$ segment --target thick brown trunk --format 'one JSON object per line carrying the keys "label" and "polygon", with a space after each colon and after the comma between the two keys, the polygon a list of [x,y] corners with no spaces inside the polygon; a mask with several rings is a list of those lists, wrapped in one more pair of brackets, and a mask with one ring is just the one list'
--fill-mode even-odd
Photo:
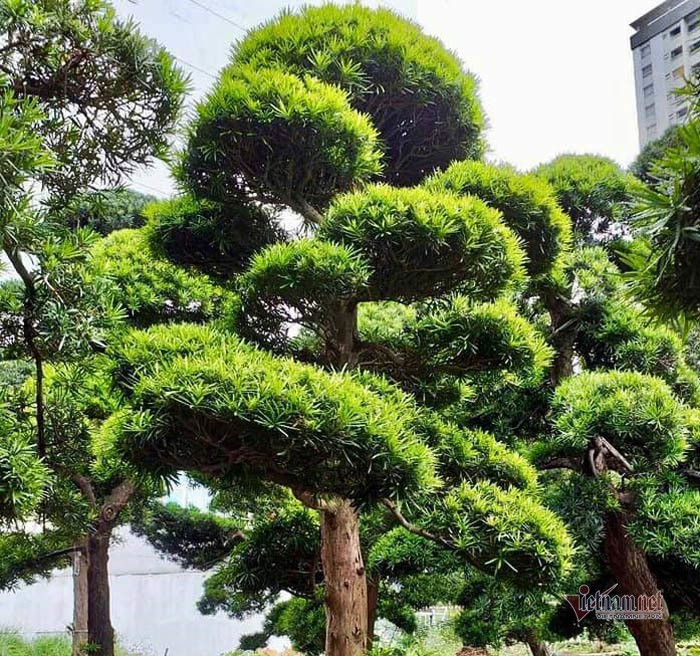
{"label": "thick brown trunk", "polygon": [[526,642],[533,656],[551,656],[552,653],[550,649],[548,644],[538,639],[535,635],[529,634],[526,638]]}
{"label": "thick brown trunk", "polygon": [[[627,532],[628,515],[624,512],[609,513],[605,521],[605,552],[614,577],[619,587],[615,590],[615,594],[654,597],[660,592],[655,578],[651,571],[645,555],[634,543]],[[675,640],[665,600],[661,609],[664,618],[657,620],[629,620],[625,622],[637,645],[641,656],[676,656]]]}
{"label": "thick brown trunk", "polygon": [[373,577],[367,577],[367,650],[371,649],[373,644],[375,627],[377,616],[377,607],[379,591],[379,582]]}
{"label": "thick brown trunk", "polygon": [[111,531],[104,533],[90,534],[87,541],[88,545],[88,563],[87,574],[88,596],[88,641],[96,656],[114,656],[114,631],[111,624],[110,603],[110,592],[108,571],[109,545]]}
{"label": "thick brown trunk", "polygon": [[88,640],[88,581],[87,540],[83,540],[72,555],[73,573],[73,611],[72,634],[72,656],[85,656],[85,645]]}
{"label": "thick brown trunk", "polygon": [[322,510],[321,529],[321,552],[324,575],[326,618],[326,637],[325,656],[359,656],[366,650],[367,644],[368,599],[366,577],[360,545],[358,514],[348,500],[340,500],[328,509]]}

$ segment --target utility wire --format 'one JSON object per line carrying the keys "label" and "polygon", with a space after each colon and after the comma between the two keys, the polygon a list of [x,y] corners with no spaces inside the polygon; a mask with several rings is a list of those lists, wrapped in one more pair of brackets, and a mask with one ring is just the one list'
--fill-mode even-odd
{"label": "utility wire", "polygon": [[217,76],[214,75],[208,71],[179,57],[173,54],[172,57],[184,65],[189,67],[194,70],[205,75],[214,80],[218,80]]}
{"label": "utility wire", "polygon": [[194,5],[224,21],[244,32],[248,32],[248,29],[241,25],[233,21],[227,17],[212,9],[203,3],[198,0],[188,0]]}

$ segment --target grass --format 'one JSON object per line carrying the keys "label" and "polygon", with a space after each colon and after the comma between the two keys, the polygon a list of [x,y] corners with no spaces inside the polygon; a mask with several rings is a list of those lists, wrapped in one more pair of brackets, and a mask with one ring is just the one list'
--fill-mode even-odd
{"label": "grass", "polygon": [[0,656],[71,656],[71,644],[68,638],[60,636],[49,636],[37,638],[30,641],[26,640],[16,633],[4,633],[0,633]]}
{"label": "grass", "polygon": [[[7,631],[0,631],[0,656],[71,656],[72,651],[70,638],[63,636],[44,636],[29,640],[24,638],[17,632]],[[138,656],[137,654],[129,653],[117,647],[115,656]]]}

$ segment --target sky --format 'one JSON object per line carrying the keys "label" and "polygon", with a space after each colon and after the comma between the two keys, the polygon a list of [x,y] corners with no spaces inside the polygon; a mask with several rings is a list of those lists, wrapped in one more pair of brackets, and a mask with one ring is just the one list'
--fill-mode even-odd
{"label": "sky", "polygon": [[[638,153],[638,139],[629,23],[658,4],[658,0],[506,0],[496,1],[456,0],[364,0],[366,6],[387,6],[418,22],[428,34],[437,37],[463,61],[465,67],[480,79],[480,94],[489,125],[487,136],[490,159],[510,163],[524,171],[565,152],[592,153],[607,155],[626,167]],[[191,76],[193,86],[189,108],[213,86],[218,72],[227,62],[231,44],[251,28],[285,8],[318,3],[299,0],[112,0],[120,17],[132,16],[146,33],[164,45]],[[166,167],[159,165],[138,173],[130,182],[135,190],[159,196],[170,195],[174,188]]]}

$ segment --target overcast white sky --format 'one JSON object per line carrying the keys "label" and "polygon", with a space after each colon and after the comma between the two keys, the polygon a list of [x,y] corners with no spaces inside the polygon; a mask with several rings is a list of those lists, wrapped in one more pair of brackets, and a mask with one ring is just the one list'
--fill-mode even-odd
{"label": "overcast white sky", "polygon": [[[626,166],[638,153],[632,58],[629,46],[630,22],[658,4],[657,0],[500,0],[392,0],[381,2],[370,0],[363,4],[389,6],[420,23],[429,34],[439,37],[481,81],[481,96],[489,122],[488,140],[492,157],[526,170],[563,152],[590,152],[604,154]],[[297,0],[113,0],[119,15],[133,15],[144,31],[164,44],[192,76],[195,100],[210,88],[219,69],[227,63],[230,44],[242,36],[243,31],[276,14],[281,8],[311,3]],[[139,174],[133,181],[134,189],[159,195],[170,193],[173,187],[163,166]]]}

